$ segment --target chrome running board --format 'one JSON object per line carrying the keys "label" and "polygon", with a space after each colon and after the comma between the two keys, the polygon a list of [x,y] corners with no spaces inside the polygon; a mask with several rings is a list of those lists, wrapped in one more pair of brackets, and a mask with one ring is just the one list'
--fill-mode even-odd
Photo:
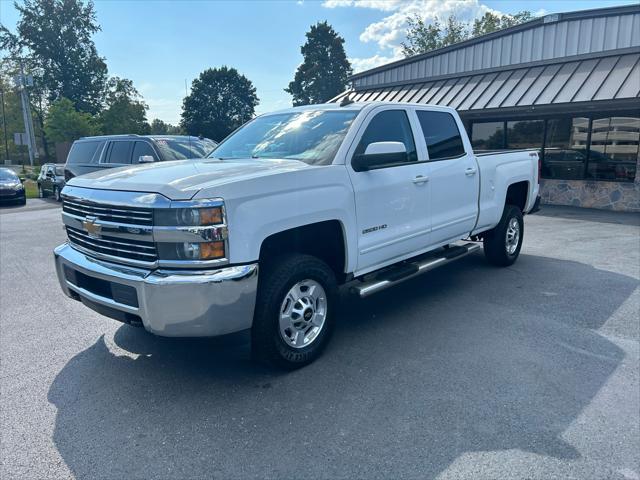
{"label": "chrome running board", "polygon": [[435,257],[431,256],[426,258],[405,262],[399,266],[382,272],[370,280],[358,281],[350,288],[352,292],[362,297],[366,297],[392,286],[463,257],[480,249],[480,245],[475,243],[467,243],[462,245],[456,245],[442,251],[441,255]]}

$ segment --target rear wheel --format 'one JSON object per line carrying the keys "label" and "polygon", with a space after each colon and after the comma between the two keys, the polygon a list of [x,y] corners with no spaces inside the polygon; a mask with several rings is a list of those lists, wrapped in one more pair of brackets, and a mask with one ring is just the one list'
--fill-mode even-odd
{"label": "rear wheel", "polygon": [[513,205],[506,205],[501,219],[498,225],[492,230],[485,234],[483,241],[485,255],[489,262],[498,266],[508,266],[513,264],[518,258],[522,245],[524,230],[523,216],[519,208]]}
{"label": "rear wheel", "polygon": [[260,275],[258,295],[252,330],[252,351],[255,359],[289,370],[302,367],[314,361],[326,346],[332,333],[338,295],[335,274],[323,261],[308,255],[294,254],[279,258],[269,265],[265,265]]}
{"label": "rear wheel", "polygon": [[53,191],[54,197],[57,202],[60,202],[61,200],[60,191],[58,187],[56,186],[54,186],[54,190]]}

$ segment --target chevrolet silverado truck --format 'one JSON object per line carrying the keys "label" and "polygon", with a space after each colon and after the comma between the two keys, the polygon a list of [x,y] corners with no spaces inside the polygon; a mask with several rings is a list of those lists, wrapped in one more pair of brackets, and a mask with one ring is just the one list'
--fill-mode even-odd
{"label": "chevrolet silverado truck", "polygon": [[523,215],[537,209],[539,168],[538,153],[529,151],[475,155],[457,112],[450,108],[416,104],[346,102],[294,108],[254,118],[227,138],[206,159],[145,164],[97,172],[72,179],[64,188],[62,216],[68,240],[54,251],[58,279],[65,294],[102,314],[164,336],[217,336],[250,329],[253,355],[259,359],[287,369],[302,367],[317,358],[328,342],[335,324],[339,286],[365,297],[478,250],[482,241],[486,258],[494,265],[508,266],[517,260],[523,240]]}

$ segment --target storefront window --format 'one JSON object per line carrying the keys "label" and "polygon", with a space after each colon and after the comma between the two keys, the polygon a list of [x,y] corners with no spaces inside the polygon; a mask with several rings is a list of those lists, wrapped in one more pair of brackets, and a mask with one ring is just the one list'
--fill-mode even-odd
{"label": "storefront window", "polygon": [[504,122],[477,122],[472,124],[472,147],[476,150],[492,150],[505,148],[504,143]]}
{"label": "storefront window", "polygon": [[507,149],[520,149],[533,148],[542,149],[544,130],[544,120],[524,120],[520,121],[507,121]]}
{"label": "storefront window", "polygon": [[547,121],[547,129],[544,153],[542,174],[543,178],[566,179],[583,179],[584,175],[587,157],[587,145],[589,129],[589,119],[581,117],[575,118],[568,118],[552,119]]}
{"label": "storefront window", "polygon": [[588,178],[598,180],[621,181],[633,181],[635,176],[640,142],[640,118],[632,117],[607,117],[593,120],[592,125],[587,174]]}

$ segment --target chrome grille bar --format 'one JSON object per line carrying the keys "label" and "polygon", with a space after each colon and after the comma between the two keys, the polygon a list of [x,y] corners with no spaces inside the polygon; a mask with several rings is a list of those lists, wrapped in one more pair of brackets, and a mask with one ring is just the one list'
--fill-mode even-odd
{"label": "chrome grille bar", "polygon": [[115,257],[147,262],[153,262],[157,261],[157,252],[155,244],[151,242],[133,241],[117,237],[102,237],[98,238],[90,236],[86,232],[67,226],[67,234],[70,242],[88,250],[98,253]]}
{"label": "chrome grille bar", "polygon": [[71,200],[64,197],[63,206],[63,211],[75,215],[83,217],[92,216],[102,220],[113,221],[120,223],[139,225],[153,225],[153,211],[150,209],[130,208],[118,206],[102,205],[98,205],[87,202],[82,202],[75,199]]}

